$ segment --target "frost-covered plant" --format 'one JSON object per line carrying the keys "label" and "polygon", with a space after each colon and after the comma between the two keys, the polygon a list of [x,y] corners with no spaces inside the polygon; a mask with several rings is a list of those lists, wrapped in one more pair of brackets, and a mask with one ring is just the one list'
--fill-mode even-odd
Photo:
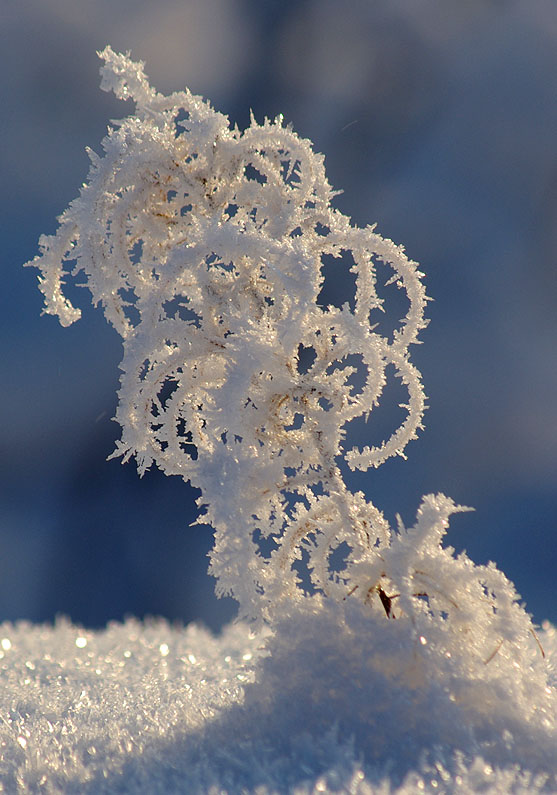
{"label": "frost-covered plant", "polygon": [[[31,264],[38,267],[47,310],[67,326],[81,316],[62,291],[68,273],[81,277],[123,340],[124,350],[117,416],[123,432],[114,455],[136,458],[140,474],[153,464],[201,488],[205,516],[216,530],[210,570],[217,579],[217,593],[233,595],[245,617],[271,620],[280,605],[303,602],[309,591],[341,603],[356,599],[385,619],[405,619],[419,647],[435,648],[443,659],[461,658],[468,667],[483,666],[513,645],[525,661],[538,653],[530,621],[510,583],[494,565],[480,566],[440,545],[451,513],[464,510],[442,495],[424,497],[414,527],[393,529],[363,493],[348,490],[342,470],[378,467],[390,456],[401,455],[421,427],[425,394],[408,352],[423,327],[426,299],[420,273],[401,249],[369,228],[359,229],[330,204],[335,194],[326,179],[323,158],[279,119],[249,126],[242,134],[208,103],[186,91],[163,96],[150,87],[141,64],[105,48],[101,87],[135,103],[135,113],[113,125],[103,143],[104,157],[92,153],[89,181],[61,217],[56,236],[40,238],[41,254]],[[379,445],[354,446],[347,442],[352,423],[372,415],[390,375],[396,375],[409,395],[401,425]],[[355,285],[352,300],[337,307],[322,304],[325,271],[331,260],[349,267]],[[405,299],[406,312],[394,330],[382,330],[384,288],[390,285]]]}

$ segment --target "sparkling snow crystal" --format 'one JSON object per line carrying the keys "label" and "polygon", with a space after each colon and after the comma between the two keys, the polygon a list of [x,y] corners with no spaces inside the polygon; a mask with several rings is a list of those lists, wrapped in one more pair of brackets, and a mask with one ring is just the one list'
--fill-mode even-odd
{"label": "sparkling snow crystal", "polygon": [[[55,627],[0,624],[0,791],[8,793],[141,793],[145,795],[247,793],[334,793],[414,795],[418,792],[445,793],[517,793],[556,792],[555,696],[539,697],[540,679],[530,671],[515,669],[514,680],[523,682],[524,701],[506,699],[506,687],[513,688],[512,677],[473,687],[436,668],[436,659],[419,656],[402,622],[386,622],[353,600],[344,610],[330,599],[325,610],[308,600],[283,618],[269,647],[242,622],[226,629],[219,639],[194,626],[182,630],[161,622],[143,625],[133,620],[93,633],[60,621]],[[557,659],[556,631],[549,628],[540,635],[548,658]]]}
{"label": "sparkling snow crystal", "polygon": [[[124,342],[117,416],[123,432],[114,455],[136,459],[140,474],[153,465],[192,482],[202,493],[203,518],[216,529],[210,565],[218,594],[232,594],[257,635],[241,622],[217,639],[198,629],[129,623],[92,634],[62,623],[54,628],[3,625],[0,729],[3,749],[0,786],[9,792],[394,792],[557,791],[557,734],[555,722],[555,631],[549,627],[537,634],[512,585],[493,563],[483,567],[441,545],[452,513],[465,510],[443,495],[424,495],[413,526],[393,528],[365,494],[350,491],[344,476],[348,469],[368,470],[403,452],[422,427],[425,393],[408,351],[426,324],[422,275],[401,249],[369,227],[360,229],[331,205],[335,195],[326,178],[323,158],[279,119],[239,131],[202,99],[186,91],[163,96],[150,87],[141,64],[105,48],[101,87],[135,103],[135,112],[109,129],[102,157],[92,152],[89,181],[61,217],[57,235],[41,238],[37,266],[46,309],[67,326],[81,316],[63,292],[72,276],[87,286]],[[400,426],[377,445],[364,436],[387,384],[396,377],[407,394]],[[339,306],[324,303],[340,277],[353,293]],[[393,327],[392,306],[400,308]]]}

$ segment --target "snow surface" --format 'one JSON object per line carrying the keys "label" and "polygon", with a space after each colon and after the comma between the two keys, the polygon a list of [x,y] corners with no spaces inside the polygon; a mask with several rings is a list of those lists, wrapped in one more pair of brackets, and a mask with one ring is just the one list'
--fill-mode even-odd
{"label": "snow surface", "polygon": [[[0,791],[11,793],[323,793],[387,793],[557,792],[557,741],[555,701],[557,630],[546,624],[539,634],[549,675],[552,711],[535,710],[533,716],[503,693],[494,702],[486,692],[489,711],[482,713],[482,702],[458,703],[439,672],[428,668],[427,658],[398,621],[389,621],[353,602],[342,606],[306,599],[295,609],[291,607],[274,634],[253,634],[245,623],[230,624],[218,638],[199,626],[175,627],[161,620],[142,623],[131,619],[98,632],[86,631],[60,619],[55,626],[0,624]],[[409,653],[416,663],[411,679],[399,664]],[[341,610],[350,611],[349,621],[339,621]]]}

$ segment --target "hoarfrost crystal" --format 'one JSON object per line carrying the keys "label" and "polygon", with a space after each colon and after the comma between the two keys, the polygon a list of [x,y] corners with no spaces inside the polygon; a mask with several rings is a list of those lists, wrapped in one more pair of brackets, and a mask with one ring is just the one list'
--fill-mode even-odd
{"label": "hoarfrost crystal", "polygon": [[[423,326],[426,299],[419,272],[402,249],[333,209],[322,157],[278,119],[240,132],[205,102],[187,91],[164,97],[151,88],[140,65],[105,48],[101,87],[135,103],[135,113],[108,130],[102,158],[92,153],[89,181],[61,218],[56,236],[40,238],[41,254],[31,264],[38,267],[47,310],[67,326],[81,315],[63,293],[67,275],[79,276],[123,339],[124,351],[117,417],[123,432],[114,455],[136,459],[141,474],[153,464],[198,486],[216,535],[210,564],[220,593],[236,597],[242,615],[271,624],[255,640],[241,621],[213,644],[193,627],[184,632],[127,624],[98,636],[62,627],[43,633],[4,625],[1,656],[11,655],[4,667],[6,716],[0,724],[7,767],[0,780],[11,791],[28,791],[46,780],[48,792],[88,783],[131,791],[214,791],[384,792],[556,791],[555,631],[543,630],[551,664],[511,583],[492,563],[480,566],[441,544],[451,514],[463,509],[441,494],[424,496],[414,526],[393,528],[362,492],[351,493],[342,477],[347,468],[367,470],[402,452],[421,427],[425,394],[408,352]],[[408,394],[403,422],[382,444],[350,445],[379,401],[394,373]],[[324,306],[333,263],[354,288],[350,301]],[[384,322],[385,295],[395,293],[406,310],[395,328]],[[77,746],[72,702],[88,699]],[[107,698],[118,703],[119,728],[105,728]],[[49,702],[66,723],[42,719]],[[44,653],[44,639],[55,647],[60,664]],[[75,680],[58,672],[74,667]],[[139,701],[130,713],[129,692]]]}
{"label": "hoarfrost crystal", "polygon": [[[67,272],[84,276],[93,298],[122,337],[124,351],[117,417],[123,432],[114,455],[136,457],[140,474],[154,463],[167,474],[179,475],[201,489],[208,519],[217,532],[210,563],[219,594],[231,594],[239,603],[242,616],[268,620],[283,600],[303,600],[308,588],[339,601],[356,598],[388,616],[409,616],[416,633],[425,639],[436,625],[440,639],[449,631],[473,646],[471,627],[477,626],[478,660],[489,658],[494,642],[529,636],[530,623],[507,579],[491,567],[475,567],[464,555],[457,559],[440,544],[450,513],[462,509],[441,495],[424,497],[415,528],[392,530],[382,514],[361,492],[351,493],[342,477],[342,464],[365,471],[402,452],[421,427],[425,398],[418,373],[407,353],[424,325],[425,293],[417,267],[400,248],[368,227],[360,230],[330,204],[335,194],[326,179],[323,158],[279,119],[251,124],[243,133],[230,128],[227,118],[187,90],[165,97],[150,87],[141,64],[105,48],[101,87],[135,103],[135,113],[114,125],[103,142],[104,157],[92,153],[89,181],[61,218],[56,236],[40,238],[41,254],[31,263],[40,268],[47,310],[67,325],[80,316],[62,291]],[[407,390],[406,417],[391,436],[378,445],[349,446],[350,423],[374,413],[391,370]],[[349,264],[355,287],[351,301],[339,306],[321,304],[325,265],[330,259]],[[383,291],[388,284],[405,296],[407,310],[394,330],[382,333]]]}

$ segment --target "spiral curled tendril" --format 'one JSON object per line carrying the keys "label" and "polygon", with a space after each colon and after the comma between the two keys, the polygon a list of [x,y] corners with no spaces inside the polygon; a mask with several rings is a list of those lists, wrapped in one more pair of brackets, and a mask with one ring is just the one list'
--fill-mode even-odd
{"label": "spiral curled tendril", "polygon": [[[150,87],[141,64],[105,48],[101,87],[135,103],[135,113],[115,124],[103,142],[103,157],[91,152],[89,180],[61,217],[57,235],[40,238],[40,254],[30,265],[40,268],[46,310],[67,326],[81,316],[63,291],[68,277],[80,277],[124,341],[117,415],[123,432],[114,455],[136,459],[140,474],[153,464],[200,487],[207,520],[216,528],[210,568],[217,579],[217,593],[236,597],[243,615],[266,619],[284,598],[299,599],[310,589],[341,600],[353,596],[367,602],[378,593],[388,618],[403,610],[414,621],[453,616],[457,629],[472,620],[466,609],[472,590],[483,604],[486,623],[496,621],[500,638],[508,636],[503,619],[518,609],[514,592],[492,567],[483,567],[471,590],[468,561],[440,548],[440,539],[456,506],[442,495],[424,497],[414,529],[394,531],[365,494],[348,490],[344,477],[347,468],[367,470],[404,451],[421,427],[425,399],[419,375],[408,354],[424,325],[426,298],[419,270],[400,248],[370,227],[359,229],[330,204],[336,195],[327,181],[323,157],[279,119],[251,124],[243,133],[229,126],[228,119],[188,90],[165,97]],[[370,418],[393,377],[408,395],[399,425],[378,444],[353,435],[359,420]],[[393,324],[391,302],[399,313]]]}

